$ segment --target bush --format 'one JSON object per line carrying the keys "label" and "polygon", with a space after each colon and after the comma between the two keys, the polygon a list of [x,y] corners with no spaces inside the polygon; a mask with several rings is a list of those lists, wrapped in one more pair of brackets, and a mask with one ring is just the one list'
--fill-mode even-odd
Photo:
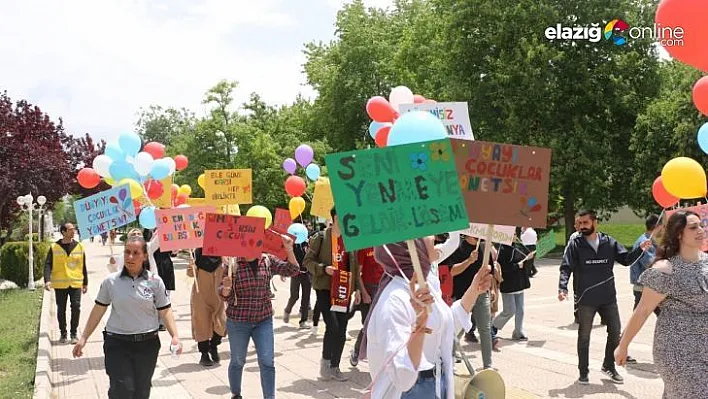
{"label": "bush", "polygon": [[[32,233],[32,236],[33,242],[38,242],[39,240],[39,234],[37,233]],[[24,239],[24,241],[29,241],[29,234],[25,234]]]}
{"label": "bush", "polygon": [[[0,250],[0,276],[1,278],[15,282],[18,286],[23,287],[27,286],[28,282],[28,267],[29,247],[28,242],[6,242]],[[33,242],[34,270],[35,281],[43,278],[44,266],[51,244],[43,242],[41,243]]]}

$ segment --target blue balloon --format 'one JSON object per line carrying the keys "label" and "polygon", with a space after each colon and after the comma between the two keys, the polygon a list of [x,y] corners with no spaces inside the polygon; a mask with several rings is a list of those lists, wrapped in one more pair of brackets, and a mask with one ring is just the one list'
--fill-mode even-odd
{"label": "blue balloon", "polygon": [[306,169],[306,174],[309,179],[313,181],[315,181],[320,177],[321,171],[320,167],[313,163],[309,165],[308,165]]}
{"label": "blue balloon", "polygon": [[699,145],[702,150],[703,151],[708,154],[708,123],[702,125],[698,132],[698,137],[697,137]]}
{"label": "blue balloon", "polygon": [[109,174],[115,181],[119,181],[126,178],[133,178],[136,174],[134,170],[133,166],[124,161],[115,161],[110,165],[109,170]]}
{"label": "blue balloon", "polygon": [[528,201],[528,205],[532,207],[537,203],[537,201],[535,197],[530,197]]}
{"label": "blue balloon", "polygon": [[161,180],[166,178],[170,175],[171,167],[169,161],[163,158],[164,159],[159,159],[154,161],[150,174],[154,180]]}
{"label": "blue balloon", "polygon": [[294,223],[288,228],[287,232],[292,235],[296,237],[295,244],[300,244],[306,241],[308,237],[308,232],[306,226],[300,223]]}
{"label": "blue balloon", "polygon": [[106,147],[104,153],[104,154],[110,158],[114,161],[120,161],[125,159],[126,155],[117,143],[109,143]]}
{"label": "blue balloon", "polygon": [[155,207],[151,206],[143,208],[139,216],[139,221],[142,226],[147,229],[152,229],[156,228],[156,224]]}
{"label": "blue balloon", "polygon": [[385,123],[381,122],[374,121],[370,124],[369,128],[369,132],[371,137],[375,140],[376,136],[377,133],[379,129],[385,126]]}
{"label": "blue balloon", "polygon": [[391,146],[415,143],[424,142],[443,139],[448,137],[446,128],[438,118],[426,111],[413,111],[401,115],[392,126],[388,138],[387,146]]}
{"label": "blue balloon", "polygon": [[118,141],[118,143],[122,151],[128,156],[135,156],[140,150],[142,146],[142,142],[140,138],[136,133],[130,132],[125,132],[120,134]]}

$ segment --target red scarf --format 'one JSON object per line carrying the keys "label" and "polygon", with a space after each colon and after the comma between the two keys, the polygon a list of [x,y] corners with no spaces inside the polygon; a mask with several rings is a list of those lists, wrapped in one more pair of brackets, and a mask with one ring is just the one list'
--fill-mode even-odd
{"label": "red scarf", "polygon": [[331,290],[330,294],[331,302],[331,311],[344,313],[348,312],[349,301],[351,294],[351,288],[350,283],[351,273],[347,270],[349,261],[347,253],[344,248],[341,237],[337,238],[333,232],[331,232],[331,240],[332,262],[335,270],[331,278]]}

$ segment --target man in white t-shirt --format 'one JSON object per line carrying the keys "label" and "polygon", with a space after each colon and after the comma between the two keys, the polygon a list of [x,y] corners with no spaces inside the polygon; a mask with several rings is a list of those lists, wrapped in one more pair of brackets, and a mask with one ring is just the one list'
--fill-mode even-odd
{"label": "man in white t-shirt", "polygon": [[[530,227],[522,227],[522,233],[520,237],[523,245],[527,248],[529,252],[535,251],[536,249],[538,238],[536,231]],[[535,266],[534,257],[524,262],[524,266],[529,276],[530,277],[534,277],[538,272]]]}

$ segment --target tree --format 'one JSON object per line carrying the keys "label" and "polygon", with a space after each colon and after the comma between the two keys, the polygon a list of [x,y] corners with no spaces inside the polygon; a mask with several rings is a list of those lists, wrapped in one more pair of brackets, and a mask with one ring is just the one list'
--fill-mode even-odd
{"label": "tree", "polygon": [[75,140],[65,133],[61,118],[56,124],[38,107],[30,104],[23,99],[14,103],[4,91],[0,96],[0,171],[0,230],[5,229],[17,214],[18,208],[16,197],[30,193],[36,197],[43,194],[51,205],[70,191],[77,172],[76,159],[71,156],[69,151]]}
{"label": "tree", "polygon": [[169,146],[174,138],[185,131],[193,127],[195,119],[194,113],[184,108],[177,109],[170,107],[166,109],[158,105],[150,105],[147,109],[141,108],[138,119],[135,125],[136,131],[142,138],[145,143],[154,141]]}
{"label": "tree", "polygon": [[[79,168],[88,167],[92,167],[93,161],[96,156],[104,153],[106,145],[106,141],[102,140],[96,144],[93,139],[87,132],[84,137],[75,138],[68,148],[69,155],[72,159],[72,163],[76,164]],[[84,188],[79,185],[77,180],[73,178],[70,193],[74,194],[78,194],[82,197],[86,197],[108,189],[111,187],[102,180],[96,188],[88,189]]]}

